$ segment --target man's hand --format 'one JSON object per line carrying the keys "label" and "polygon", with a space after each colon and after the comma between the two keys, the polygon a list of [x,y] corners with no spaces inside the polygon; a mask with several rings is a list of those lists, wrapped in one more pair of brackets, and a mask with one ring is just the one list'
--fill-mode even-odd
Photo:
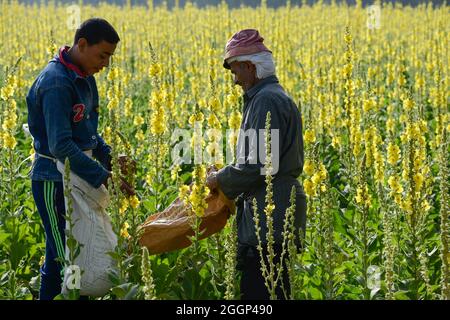
{"label": "man's hand", "polygon": [[120,155],[118,159],[119,160],[120,170],[122,174],[126,176],[132,174],[136,174],[137,168],[137,164],[134,160],[130,158],[126,155]]}
{"label": "man's hand", "polygon": [[[122,154],[118,156],[118,161],[120,169],[121,174],[125,176],[132,175],[136,173],[137,169],[137,165],[136,161],[135,161],[126,155]],[[106,168],[108,171],[112,171],[112,162],[111,164],[112,159],[111,158]]]}
{"label": "man's hand", "polygon": [[213,172],[207,176],[206,184],[207,186],[211,191],[212,192],[216,189],[218,188],[218,183],[216,175],[217,173],[215,172]]}
{"label": "man's hand", "polygon": [[[122,177],[120,177],[120,189],[122,193],[128,196],[132,196],[135,195],[135,191],[133,187]],[[112,182],[112,174],[110,173],[107,177],[103,183],[108,190],[108,188],[109,178]]]}

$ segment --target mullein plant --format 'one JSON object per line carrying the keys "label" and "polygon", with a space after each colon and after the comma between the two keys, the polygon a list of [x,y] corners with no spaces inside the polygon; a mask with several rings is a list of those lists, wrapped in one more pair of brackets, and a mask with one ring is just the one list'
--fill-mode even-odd
{"label": "mullein plant", "polygon": [[[236,269],[237,247],[237,231],[236,212],[233,212],[228,221],[228,232],[225,237],[225,271],[226,269],[224,282],[225,282],[226,289],[224,298],[227,300],[233,300],[236,296]],[[232,92],[229,97],[229,102],[233,110],[227,124],[231,130],[229,138],[229,145],[225,146],[231,150],[232,158],[232,163],[235,163],[236,159],[236,149],[238,133],[238,128],[239,130],[241,119],[241,114],[236,109],[237,95]]]}
{"label": "mullein plant", "polygon": [[441,294],[440,298],[444,300],[450,300],[450,237],[449,214],[450,211],[449,182],[450,177],[449,172],[449,137],[450,125],[448,125],[442,129],[442,142],[438,155],[439,173],[440,185],[439,183],[440,193],[440,243],[441,241],[440,250],[440,257],[442,262],[441,269],[441,277],[440,281],[441,289]]}
{"label": "mullein plant", "polygon": [[396,231],[396,226],[398,219],[398,205],[401,204],[403,189],[400,178],[398,164],[401,159],[400,147],[396,144],[395,137],[395,122],[392,116],[393,110],[393,105],[388,105],[387,110],[388,118],[386,122],[386,131],[387,137],[385,141],[386,146],[386,171],[389,194],[383,191],[378,191],[379,199],[384,205],[381,206],[381,212],[383,231],[383,259],[385,279],[385,298],[389,300],[394,299],[395,285],[395,279],[396,275],[395,268],[396,256],[399,250],[398,245],[398,234]]}
{"label": "mullein plant", "polygon": [[206,153],[209,157],[205,160],[219,169],[223,166],[222,138],[222,126],[219,119],[220,117],[220,112],[222,108],[220,100],[217,96],[216,87],[213,74],[210,74],[210,78],[211,96],[209,103],[209,115],[207,120],[208,128],[206,132],[209,140],[206,147]]}
{"label": "mullein plant", "polygon": [[352,122],[354,118],[353,113],[355,101],[355,82],[353,78],[353,67],[354,53],[352,47],[353,38],[347,25],[345,36],[346,52],[345,50],[344,57],[345,63],[342,69],[342,75],[344,83],[343,88],[344,99],[343,114],[343,121],[345,125],[347,137],[349,141],[346,145],[348,149],[344,151],[346,163],[348,167],[347,172],[350,182],[353,170],[352,169],[352,153],[355,143],[359,146],[360,141],[356,140],[357,133]]}
{"label": "mullein plant", "polygon": [[0,116],[2,121],[0,129],[0,147],[2,147],[0,153],[0,194],[4,200],[5,206],[5,214],[1,214],[0,223],[10,237],[6,238],[8,259],[6,268],[7,282],[6,296],[12,299],[18,299],[20,296],[21,285],[20,276],[21,262],[18,256],[13,252],[14,248],[20,248],[21,243],[20,228],[21,209],[17,200],[16,190],[18,180],[15,178],[18,173],[17,167],[18,163],[18,154],[16,151],[17,141],[15,137],[17,130],[17,105],[14,97],[17,87],[17,79],[15,71],[20,60],[20,58],[13,69],[12,67],[6,74],[5,84],[0,90],[0,109],[2,112]]}
{"label": "mullein plant", "polygon": [[[322,270],[319,281],[323,284],[323,292],[326,299],[335,299],[335,289],[337,285],[336,264],[336,257],[334,245],[334,219],[333,214],[334,204],[337,203],[334,192],[330,187],[328,179],[328,172],[325,166],[319,158],[319,143],[317,142],[316,133],[311,129],[306,129],[304,134],[305,148],[304,178],[303,183],[305,192],[308,198],[307,205],[307,219],[308,223],[317,234],[316,237],[312,231],[307,232],[305,240],[306,254],[301,256],[305,264],[310,261],[315,264]],[[317,295],[313,298],[319,298]]]}
{"label": "mullein plant", "polygon": [[[362,119],[365,129],[363,134],[364,140],[364,152],[363,159],[365,168],[361,168],[366,174],[360,173],[360,179],[367,183],[367,187],[372,186],[377,200],[384,198],[386,201],[386,196],[384,187],[385,179],[385,164],[383,156],[383,140],[378,129],[379,102],[374,96],[370,96],[375,89],[368,87],[368,93],[363,93],[364,99],[362,105]],[[364,221],[361,225],[362,237],[364,251],[363,252],[363,270],[365,270],[365,288],[366,298],[373,298],[377,292],[381,289],[379,283],[372,284],[373,281],[367,277],[367,270],[376,256],[369,249],[370,244],[375,242],[377,238],[376,228],[369,221],[374,221],[383,220],[380,215],[383,209],[381,204],[376,207],[372,205],[378,201],[371,202],[371,195],[361,195],[368,198],[368,203],[365,203],[356,201],[359,207],[362,211]],[[383,200],[382,204],[388,203]],[[370,76],[375,77],[372,73]],[[373,73],[376,71],[369,71]]]}
{"label": "mullein plant", "polygon": [[236,296],[236,269],[237,247],[237,231],[236,214],[234,211],[228,220],[228,224],[229,228],[228,232],[225,237],[225,277],[224,282],[226,287],[224,297],[225,300],[234,300]]}
{"label": "mullein plant", "polygon": [[[449,138],[450,124],[449,126],[450,115],[448,111],[448,101],[446,88],[448,88],[449,78],[445,76],[445,67],[443,63],[446,48],[442,47],[440,40],[444,35],[441,28],[433,37],[431,45],[431,52],[428,56],[429,61],[426,64],[428,73],[430,78],[429,82],[433,82],[434,86],[429,89],[429,101],[432,107],[432,113],[435,120],[435,127],[429,143],[432,152],[437,155],[437,163],[439,168],[437,181],[439,182],[440,241],[441,277],[440,282],[441,290],[440,299],[450,300],[450,253],[449,245],[450,239],[449,232],[449,185],[448,181],[449,177],[448,171]],[[425,78],[421,84],[425,85]]]}
{"label": "mullein plant", "polygon": [[[275,207],[273,200],[273,187],[272,182],[273,178],[271,174],[272,168],[270,137],[270,112],[268,112],[266,116],[265,141],[265,147],[266,155],[264,168],[266,177],[265,180],[266,188],[265,205],[264,212],[265,216],[266,226],[267,230],[266,235],[266,239],[267,255],[263,250],[263,242],[261,238],[261,225],[256,198],[254,198],[252,202],[253,206],[253,218],[255,225],[255,230],[258,242],[257,248],[260,256],[260,262],[262,275],[265,281],[265,285],[269,292],[271,301],[277,298],[275,293],[277,286],[276,271],[281,271],[276,267],[274,262],[275,256],[273,245],[274,245],[274,240],[273,219],[272,214]],[[283,265],[281,263],[281,270]]]}
{"label": "mullein plant", "polygon": [[[70,163],[68,157],[65,160],[64,186],[64,190],[66,213],[65,212],[66,225],[67,229],[65,229],[66,243],[66,247],[68,251],[65,257],[61,263],[65,265],[65,269],[63,271],[67,272],[67,268],[72,268],[77,267],[75,261],[78,256],[83,245],[79,243],[76,239],[73,234],[73,230],[76,223],[72,218],[73,209],[72,204],[72,198],[70,184]],[[66,298],[69,300],[78,300],[80,295],[80,288],[68,288],[68,294]],[[84,271],[80,269],[80,277]],[[76,272],[75,269],[70,269],[71,271]],[[64,283],[62,284],[65,286],[68,284]]]}
{"label": "mullein plant", "polygon": [[153,300],[157,299],[152,271],[150,258],[149,257],[148,249],[146,247],[142,247],[142,251],[141,270],[142,280],[143,284],[142,291],[144,295],[144,300]]}
{"label": "mullein plant", "polygon": [[[15,91],[17,87],[17,79],[13,72],[7,74],[4,86],[0,90],[0,99],[1,111],[0,118],[1,122],[0,133],[0,140],[1,152],[0,163],[1,171],[0,169],[1,185],[0,194],[5,195],[2,199],[8,198],[10,215],[13,216],[13,210],[15,207],[15,199],[16,199],[14,190],[15,186],[15,170],[16,156],[15,149],[17,145],[17,141],[15,137],[17,129],[17,104],[14,98]],[[13,223],[13,225],[13,231],[15,228]]]}
{"label": "mullein plant", "polygon": [[[206,135],[208,139],[206,150],[206,155],[205,162],[215,166],[215,168],[220,169],[223,165],[222,130],[222,126],[220,122],[222,105],[217,95],[216,80],[216,74],[213,63],[214,60],[210,56],[209,60],[210,72],[210,98],[208,102],[209,110],[209,114],[207,122],[207,126]],[[211,248],[213,245],[216,252],[217,260],[211,259],[210,258],[212,278],[211,282],[217,294],[220,294],[218,289],[219,281],[223,283],[228,271],[225,267],[225,256],[226,252],[223,250],[224,246],[222,233],[217,233],[207,241],[207,252],[210,257],[215,257],[212,253],[213,248]],[[210,55],[212,50],[210,49]]]}
{"label": "mullein plant", "polygon": [[155,198],[155,210],[159,210],[161,206],[161,200],[162,176],[164,172],[165,164],[165,160],[169,150],[165,140],[167,139],[166,134],[168,130],[167,125],[168,118],[166,113],[165,104],[169,102],[167,100],[168,94],[167,87],[163,82],[163,70],[155,51],[149,42],[149,48],[152,60],[148,72],[152,80],[152,92],[149,102],[149,106],[151,111],[149,120],[150,128],[148,131],[151,151],[149,152],[148,161],[149,170],[146,176],[146,181],[153,191],[153,195]]}
{"label": "mullein plant", "polygon": [[[283,291],[286,297],[291,300],[294,300],[296,292],[298,292],[302,289],[298,286],[297,268],[298,270],[298,256],[297,245],[296,241],[297,231],[300,239],[298,239],[301,245],[304,245],[303,230],[296,230],[295,226],[296,194],[295,186],[293,186],[291,191],[290,200],[291,206],[287,210],[285,220],[285,224],[283,233],[283,237],[286,241],[288,256],[286,260],[287,270],[291,287],[290,292],[286,292],[286,290],[283,286]],[[283,240],[283,246],[285,243]]]}
{"label": "mullein plant", "polygon": [[121,143],[119,132],[119,107],[120,99],[119,86],[118,71],[116,67],[112,67],[108,74],[109,86],[107,97],[109,101],[107,107],[109,112],[108,117],[110,132],[108,136],[111,147],[111,155],[112,177],[109,181],[108,186],[108,193],[114,195],[110,210],[111,214],[113,230],[116,234],[118,238],[118,244],[113,253],[111,253],[117,264],[117,274],[111,275],[116,285],[127,283],[129,278],[128,270],[130,262],[127,251],[128,241],[130,236],[128,232],[129,226],[125,212],[128,207],[128,200],[124,197],[120,191],[121,179],[120,181],[121,174],[119,160],[119,147]]}
{"label": "mullein plant", "polygon": [[356,204],[356,210],[357,212],[355,222],[355,229],[357,236],[357,241],[358,249],[361,261],[362,286],[364,299],[368,299],[372,298],[369,286],[368,272],[369,264],[369,248],[370,228],[369,224],[370,218],[370,210],[372,206],[372,197],[369,189],[369,185],[367,181],[366,172],[368,169],[366,165],[365,157],[364,155],[361,163],[357,168],[357,173],[358,171],[356,194],[354,199]]}
{"label": "mullein plant", "polygon": [[[403,236],[403,244],[406,255],[407,267],[411,298],[415,299],[424,298],[430,298],[434,295],[432,290],[428,272],[427,244],[424,238],[427,227],[429,223],[428,212],[431,208],[429,201],[431,191],[430,187],[432,180],[426,154],[426,141],[425,136],[427,132],[426,122],[419,118],[417,114],[417,109],[413,100],[407,96],[403,98],[403,109],[406,119],[406,123],[403,131],[401,135],[401,140],[403,145],[402,178],[405,192],[400,206],[405,222],[405,228]],[[425,291],[420,289],[422,283],[425,283]]]}
{"label": "mullein plant", "polygon": [[[292,298],[292,292],[287,292],[283,285],[282,280],[283,274],[287,273],[290,278],[293,274],[292,268],[288,267],[294,265],[295,257],[288,255],[294,251],[292,246],[295,246],[294,238],[296,234],[293,221],[295,208],[295,199],[291,193],[291,205],[286,212],[282,235],[282,246],[279,261],[275,263],[275,256],[274,247],[275,241],[274,237],[273,218],[272,214],[275,208],[273,200],[273,181],[272,171],[273,173],[271,146],[271,136],[270,132],[271,122],[271,114],[269,111],[266,116],[265,131],[265,162],[264,166],[266,190],[264,214],[264,219],[260,219],[256,198],[253,199],[253,218],[255,225],[255,230],[258,243],[257,247],[260,257],[261,272],[265,281],[265,285],[269,292],[271,301],[277,299],[276,290],[278,286],[280,286],[285,298]],[[265,254],[261,237],[262,230],[261,226],[264,221],[267,223],[263,230],[267,230],[265,237],[266,241],[267,255]]]}

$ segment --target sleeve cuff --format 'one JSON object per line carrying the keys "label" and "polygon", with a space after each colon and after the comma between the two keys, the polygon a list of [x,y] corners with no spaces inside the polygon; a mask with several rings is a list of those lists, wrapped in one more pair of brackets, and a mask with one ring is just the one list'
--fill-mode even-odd
{"label": "sleeve cuff", "polygon": [[102,174],[100,175],[99,175],[98,179],[94,181],[93,187],[95,188],[99,188],[105,180],[109,174],[109,173],[106,169],[102,170]]}
{"label": "sleeve cuff", "polygon": [[226,175],[225,168],[219,170],[216,175],[217,182],[219,187],[228,199],[233,200],[239,195],[235,195],[230,185],[226,182],[227,178],[224,176]]}

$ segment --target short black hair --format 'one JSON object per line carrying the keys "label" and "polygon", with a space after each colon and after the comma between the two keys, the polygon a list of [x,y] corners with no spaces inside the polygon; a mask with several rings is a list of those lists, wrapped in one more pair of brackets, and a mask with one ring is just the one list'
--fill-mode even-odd
{"label": "short black hair", "polygon": [[101,18],[92,18],[83,22],[76,31],[74,39],[74,44],[77,44],[80,38],[85,38],[89,45],[97,44],[104,40],[105,41],[112,44],[117,44],[120,40],[120,39],[117,33],[110,23],[105,20]]}

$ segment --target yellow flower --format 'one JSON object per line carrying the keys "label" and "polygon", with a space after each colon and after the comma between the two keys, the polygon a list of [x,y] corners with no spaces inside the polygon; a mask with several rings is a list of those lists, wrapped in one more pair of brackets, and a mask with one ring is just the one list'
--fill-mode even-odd
{"label": "yellow flower", "polygon": [[185,185],[181,185],[179,189],[179,198],[185,201],[189,198],[188,197],[190,190],[189,186]]}
{"label": "yellow flower", "polygon": [[138,141],[143,141],[145,138],[145,136],[142,130],[140,129],[139,129],[136,134],[135,136]]}
{"label": "yellow flower", "polygon": [[135,116],[133,123],[136,126],[141,126],[144,122],[144,118],[140,115],[139,114]]}
{"label": "yellow flower", "polygon": [[119,104],[119,99],[117,97],[113,97],[108,103],[107,106],[108,110],[116,109]]}
{"label": "yellow flower", "polygon": [[120,235],[124,238],[129,238],[130,236],[128,232],[129,226],[130,225],[126,222],[125,222],[120,232]]}
{"label": "yellow flower", "polygon": [[131,116],[132,112],[132,100],[128,98],[125,99],[124,110],[124,115],[127,117]]}
{"label": "yellow flower", "polygon": [[178,177],[178,173],[182,170],[181,169],[179,165],[176,165],[172,168],[171,173],[171,180],[173,181],[177,181]]}
{"label": "yellow flower", "polygon": [[401,206],[402,209],[407,212],[411,212],[412,210],[412,205],[411,198],[409,196],[404,200],[402,201]]}
{"label": "yellow flower", "polygon": [[216,116],[214,115],[216,114],[211,113],[209,117],[208,116],[208,121],[207,121],[210,128],[220,128],[220,122]]}
{"label": "yellow flower", "polygon": [[204,119],[204,116],[202,112],[197,112],[199,113],[194,114],[189,117],[189,122],[193,127],[195,124],[195,122],[200,122],[200,124],[203,123]]}
{"label": "yellow flower", "polygon": [[134,195],[129,199],[129,203],[132,208],[135,209],[139,206],[140,202],[137,196],[135,195]]}
{"label": "yellow flower", "polygon": [[241,116],[240,112],[236,111],[233,111],[231,114],[230,119],[229,117],[228,123],[229,127],[233,129],[238,129],[240,126],[241,120]]}
{"label": "yellow flower", "polygon": [[318,171],[320,178],[320,180],[323,181],[326,179],[327,175],[327,171],[325,167],[321,162],[319,166],[319,173]]}
{"label": "yellow flower", "polygon": [[306,179],[303,181],[304,189],[306,194],[311,197],[315,195],[315,187],[313,183],[308,179]]}
{"label": "yellow flower", "polygon": [[305,173],[310,176],[313,174],[314,170],[314,164],[311,160],[307,159],[304,164],[304,166],[303,168]]}
{"label": "yellow flower", "polygon": [[426,212],[430,210],[431,208],[431,207],[428,201],[426,199],[422,201],[421,204],[421,209]]}
{"label": "yellow flower", "polygon": [[15,85],[7,84],[6,86],[0,89],[0,95],[1,99],[5,101],[7,100],[14,95],[15,87]]}
{"label": "yellow flower", "polygon": [[123,198],[120,205],[119,212],[121,214],[122,214],[127,210],[129,206],[129,202],[127,198]]}
{"label": "yellow flower", "polygon": [[414,105],[414,101],[408,98],[405,98],[403,101],[403,107],[406,112],[412,111],[410,110],[412,109]]}
{"label": "yellow flower", "polygon": [[118,79],[119,77],[119,71],[117,67],[112,67],[114,68],[111,68],[109,72],[107,77],[108,81],[113,81]]}
{"label": "yellow flower", "polygon": [[105,140],[107,143],[111,143],[112,139],[112,128],[108,126],[107,127],[106,126],[104,130],[104,134],[103,136]]}
{"label": "yellow flower", "polygon": [[45,256],[41,256],[40,258],[39,265],[40,266],[42,267],[44,265],[45,261]]}
{"label": "yellow flower", "polygon": [[365,99],[363,102],[363,109],[366,113],[370,111],[370,110],[374,110],[376,108],[377,104],[376,100],[373,98],[369,98],[371,99]]}
{"label": "yellow flower", "polygon": [[275,208],[275,205],[273,204],[267,204],[265,208],[264,209],[265,214],[267,215],[271,215],[273,212]]}
{"label": "yellow flower", "polygon": [[316,173],[312,176],[311,181],[314,185],[316,185],[320,183],[322,179],[321,180],[321,176],[319,172]]}
{"label": "yellow flower", "polygon": [[164,111],[165,110],[161,107],[160,107],[152,114],[151,119],[151,130],[152,134],[157,135],[161,135],[165,132],[166,128],[166,119]]}
{"label": "yellow flower", "polygon": [[211,105],[211,109],[213,112],[217,112],[220,111],[221,106],[220,101],[217,97],[215,97],[211,100],[210,107]]}
{"label": "yellow flower", "polygon": [[386,123],[386,127],[389,132],[394,133],[395,126],[395,122],[394,119],[390,118],[389,118]]}
{"label": "yellow flower", "polygon": [[362,190],[363,189],[359,188],[357,190],[357,195],[355,197],[356,202],[358,203],[362,203],[364,199],[362,195]]}
{"label": "yellow flower", "polygon": [[422,187],[424,180],[424,178],[422,174],[418,172],[413,177],[415,184],[415,191],[418,192]]}
{"label": "yellow flower", "polygon": [[15,137],[8,133],[4,133],[3,136],[3,143],[5,147],[11,150],[12,150],[16,147],[17,143]]}
{"label": "yellow flower", "polygon": [[10,112],[8,113],[7,113],[4,121],[2,125],[3,130],[8,131],[10,131],[16,127],[17,123],[17,116],[15,112]]}
{"label": "yellow flower", "polygon": [[341,144],[341,138],[338,136],[333,136],[332,141],[332,146],[335,148],[339,147]]}
{"label": "yellow flower", "polygon": [[400,158],[400,148],[395,144],[391,143],[389,143],[387,150],[387,160],[390,165],[395,165],[398,161]]}
{"label": "yellow flower", "polygon": [[391,190],[391,195],[403,193],[403,188],[401,185],[399,180],[401,180],[396,176],[390,176],[388,179],[388,183],[392,191]]}
{"label": "yellow flower", "polygon": [[161,74],[162,70],[162,68],[160,64],[158,63],[152,63],[149,69],[149,75],[152,77],[157,77]]}
{"label": "yellow flower", "polygon": [[355,200],[358,204],[362,204],[368,207],[371,205],[371,197],[369,193],[367,185],[363,186],[365,187],[358,187],[357,189],[357,193],[355,197]]}
{"label": "yellow flower", "polygon": [[306,143],[314,143],[316,140],[315,133],[313,129],[307,129],[304,134],[304,139]]}

